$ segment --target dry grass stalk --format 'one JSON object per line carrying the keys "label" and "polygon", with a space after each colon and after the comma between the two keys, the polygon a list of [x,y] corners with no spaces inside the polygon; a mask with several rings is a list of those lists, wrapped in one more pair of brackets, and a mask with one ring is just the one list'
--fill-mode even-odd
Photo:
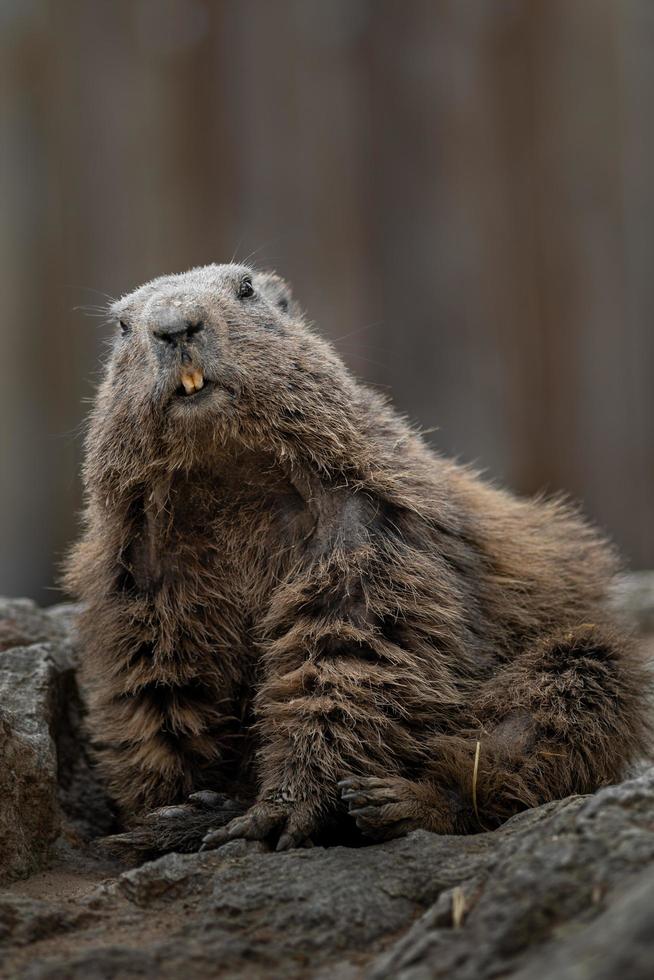
{"label": "dry grass stalk", "polygon": [[452,924],[453,928],[458,929],[462,927],[466,911],[467,912],[465,895],[461,886],[456,886],[452,892]]}

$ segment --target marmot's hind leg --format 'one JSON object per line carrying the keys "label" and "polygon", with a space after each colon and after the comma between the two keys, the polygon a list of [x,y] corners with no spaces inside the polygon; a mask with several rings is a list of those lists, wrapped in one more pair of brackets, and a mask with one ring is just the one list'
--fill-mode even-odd
{"label": "marmot's hind leg", "polygon": [[586,625],[547,636],[484,684],[472,710],[477,726],[458,736],[437,736],[430,747],[433,758],[422,780],[355,778],[343,781],[342,796],[362,832],[376,840],[397,836],[417,827],[449,834],[494,828],[520,810],[575,793],[589,793],[620,778],[626,765],[646,749],[649,728],[643,710],[642,691],[652,681],[627,643],[603,628]]}
{"label": "marmot's hind leg", "polygon": [[150,812],[141,821],[126,832],[103,838],[98,842],[102,847],[117,854],[132,852],[144,857],[151,857],[174,851],[181,853],[190,853],[199,850],[204,837],[209,830],[224,825],[245,812],[247,804],[220,793],[205,790],[192,794],[186,803],[161,807]]}

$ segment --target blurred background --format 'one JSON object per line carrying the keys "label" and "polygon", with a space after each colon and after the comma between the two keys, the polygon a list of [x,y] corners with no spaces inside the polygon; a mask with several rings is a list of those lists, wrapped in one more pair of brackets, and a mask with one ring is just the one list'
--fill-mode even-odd
{"label": "blurred background", "polygon": [[427,429],[435,446],[480,466],[519,492],[565,489],[617,540],[632,567],[654,566],[654,386],[654,2],[638,0],[0,0],[0,143],[1,149],[0,320],[0,591],[57,602],[56,567],[79,525],[81,432],[110,326],[84,312],[154,276],[236,256],[279,271],[352,368],[367,381],[391,391],[398,407]]}

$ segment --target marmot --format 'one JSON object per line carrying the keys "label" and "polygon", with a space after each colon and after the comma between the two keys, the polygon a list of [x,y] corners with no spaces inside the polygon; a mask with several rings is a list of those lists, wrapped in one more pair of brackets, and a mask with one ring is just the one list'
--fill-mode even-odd
{"label": "marmot", "polygon": [[[355,380],[330,346],[305,322],[283,279],[228,263],[159,278],[115,302],[116,337],[92,413],[85,447],[86,528],[68,563],[67,584],[85,602],[80,625],[86,676],[92,688],[90,719],[102,770],[127,822],[202,790],[230,793],[251,804],[244,814],[206,835],[205,847],[236,838],[267,839],[281,849],[323,840],[348,828],[379,841],[419,827],[447,835],[494,827],[521,809],[615,781],[647,742],[645,672],[623,627],[612,622],[606,595],[619,564],[611,547],[571,506],[559,500],[521,500],[484,482],[477,474],[436,454],[377,393]],[[206,806],[224,797],[199,792]]]}

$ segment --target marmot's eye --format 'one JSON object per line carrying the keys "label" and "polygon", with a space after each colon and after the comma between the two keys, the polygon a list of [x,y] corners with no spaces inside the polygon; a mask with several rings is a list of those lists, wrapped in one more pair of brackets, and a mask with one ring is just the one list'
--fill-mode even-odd
{"label": "marmot's eye", "polygon": [[120,319],[119,323],[122,335],[123,335],[127,334],[130,330],[130,325],[125,321]]}
{"label": "marmot's eye", "polygon": [[252,281],[250,277],[244,277],[239,284],[238,295],[237,293],[239,299],[249,298],[249,297],[253,296],[254,292]]}

